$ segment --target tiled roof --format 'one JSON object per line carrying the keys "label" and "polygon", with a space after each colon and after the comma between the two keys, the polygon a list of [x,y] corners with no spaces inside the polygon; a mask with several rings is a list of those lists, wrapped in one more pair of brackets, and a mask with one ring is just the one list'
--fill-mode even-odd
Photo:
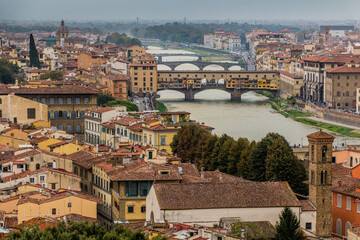
{"label": "tiled roof", "polygon": [[328,134],[327,133],[322,131],[321,129],[320,131],[307,135],[308,138],[313,139],[333,139],[336,138],[332,135]]}
{"label": "tiled roof", "polygon": [[115,110],[114,108],[110,107],[102,107],[95,110],[92,110],[92,112],[99,113],[103,113]]}
{"label": "tiled roof", "polygon": [[352,67],[344,66],[340,66],[338,67],[325,70],[326,72],[333,73],[360,73],[360,67]]}
{"label": "tiled roof", "polygon": [[289,206],[300,207],[300,204],[287,182],[240,182],[238,183],[204,183],[182,184],[154,184],[153,186],[161,209],[175,209],[179,210],[186,209],[202,209],[225,208],[237,208],[270,207],[280,207]]}
{"label": "tiled roof", "polygon": [[0,94],[8,94],[12,93],[19,94],[97,94],[101,93],[101,91],[96,89],[84,87],[82,86],[67,86],[65,87],[51,87],[31,88],[27,88],[23,87],[17,88],[12,88],[4,87],[0,88]]}
{"label": "tiled roof", "polygon": [[301,199],[303,200],[299,200],[301,207],[302,211],[316,211],[316,207],[309,201],[311,200],[305,199]]}
{"label": "tiled roof", "polygon": [[91,169],[93,161],[97,159],[96,154],[93,152],[83,150],[83,151],[76,152],[67,156],[67,158],[71,159],[73,162],[85,168],[86,169]]}

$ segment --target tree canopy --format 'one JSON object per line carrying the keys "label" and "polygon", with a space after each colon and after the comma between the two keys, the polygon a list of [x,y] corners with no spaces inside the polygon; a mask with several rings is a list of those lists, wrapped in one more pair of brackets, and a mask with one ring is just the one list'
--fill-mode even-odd
{"label": "tree canopy", "polygon": [[305,239],[302,231],[300,228],[300,223],[295,214],[289,207],[285,207],[281,213],[279,217],[280,217],[280,221],[277,225],[276,223],[276,228],[275,239],[278,240],[300,240]]}
{"label": "tree canopy", "polygon": [[108,36],[106,39],[107,42],[111,42],[121,47],[125,47],[134,45],[138,45],[141,46],[141,42],[139,39],[128,37],[125,33],[121,34],[117,32],[115,32]]}
{"label": "tree canopy", "polygon": [[139,111],[138,107],[137,105],[125,100],[110,100],[112,101],[108,101],[105,105],[104,103],[105,106],[114,107],[119,105],[124,106],[126,107],[128,112],[137,111],[135,112]]}
{"label": "tree canopy", "polygon": [[62,72],[60,71],[52,70],[54,71],[47,72],[43,74],[40,75],[39,78],[41,80],[51,79],[53,81],[59,81],[63,80],[64,77]]}
{"label": "tree canopy", "polygon": [[59,222],[56,226],[52,227],[47,227],[44,230],[40,231],[38,227],[25,228],[20,231],[10,233],[7,239],[30,239],[35,240],[39,239],[53,240],[57,239],[78,240],[78,239],[87,240],[147,240],[144,234],[140,231],[133,232],[133,231],[120,225],[115,225],[111,231],[108,231],[102,226],[98,223],[80,222],[76,222],[70,221],[67,225],[63,222]]}
{"label": "tree canopy", "polygon": [[290,146],[283,136],[276,133],[270,133],[258,142],[250,141],[246,138],[235,139],[225,134],[221,136],[212,135],[198,125],[188,125],[182,127],[173,138],[173,141],[170,145],[174,154],[176,154],[185,162],[195,163],[199,168],[203,167],[207,170],[218,170],[222,172],[237,176],[254,181],[287,181],[294,192],[306,195],[308,194],[308,187],[304,182],[308,177],[307,172],[303,164],[294,154]]}
{"label": "tree canopy", "polygon": [[15,83],[15,74],[18,74],[19,72],[19,68],[17,65],[13,64],[9,61],[6,59],[0,59],[0,82],[6,84],[11,84]]}

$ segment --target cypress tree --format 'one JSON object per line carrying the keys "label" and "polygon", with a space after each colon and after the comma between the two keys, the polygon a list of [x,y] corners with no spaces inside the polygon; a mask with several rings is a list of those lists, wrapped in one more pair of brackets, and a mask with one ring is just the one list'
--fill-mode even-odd
{"label": "cypress tree", "polygon": [[304,239],[304,237],[303,232],[299,229],[300,227],[300,223],[296,216],[289,207],[285,207],[281,213],[279,217],[280,217],[280,223],[276,224],[276,228],[275,239],[278,240],[300,240]]}
{"label": "cypress tree", "polygon": [[268,153],[268,147],[272,145],[274,140],[280,138],[284,139],[285,143],[286,142],[285,138],[282,136],[276,133],[268,133],[265,137],[258,142],[252,151],[250,155],[249,168],[249,180],[263,182],[261,181],[266,181],[266,160]]}
{"label": "cypress tree", "polygon": [[307,178],[307,173],[305,168],[301,161],[294,155],[292,149],[284,139],[280,138],[274,140],[272,145],[268,147],[268,154],[266,160],[266,181],[287,181],[293,190],[294,192],[302,194],[307,196],[307,190],[306,185],[304,182]]}
{"label": "cypress tree", "polygon": [[30,58],[30,67],[35,67],[40,68],[40,62],[38,52],[36,48],[34,39],[32,34],[30,34],[29,52]]}

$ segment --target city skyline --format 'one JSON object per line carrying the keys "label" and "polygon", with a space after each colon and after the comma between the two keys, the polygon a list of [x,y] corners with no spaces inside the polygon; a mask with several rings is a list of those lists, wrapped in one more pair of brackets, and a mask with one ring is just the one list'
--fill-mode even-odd
{"label": "city skyline", "polygon": [[[35,20],[56,20],[60,19],[84,21],[93,20],[110,20],[114,21],[119,20],[134,20],[138,18],[141,20],[167,20],[182,19],[186,18],[188,21],[201,20],[252,20],[267,20],[271,21],[290,20],[314,20],[312,21],[320,20],[325,21],[358,19],[357,9],[360,7],[360,2],[355,0],[345,0],[340,3],[334,0],[321,0],[317,1],[303,0],[301,6],[294,1],[278,0],[269,1],[261,0],[248,1],[242,0],[225,0],[219,5],[218,1],[212,0],[198,0],[194,1],[186,0],[181,1],[181,3],[162,0],[147,1],[139,0],[134,1],[126,0],[114,1],[116,0],[105,0],[101,2],[104,10],[100,10],[99,2],[94,0],[89,0],[85,1],[81,0],[75,1],[66,0],[62,1],[54,1],[36,0],[32,1],[20,0],[1,0],[2,4],[0,11],[0,20],[9,19],[24,20],[28,19]],[[341,7],[342,11],[337,10]]]}

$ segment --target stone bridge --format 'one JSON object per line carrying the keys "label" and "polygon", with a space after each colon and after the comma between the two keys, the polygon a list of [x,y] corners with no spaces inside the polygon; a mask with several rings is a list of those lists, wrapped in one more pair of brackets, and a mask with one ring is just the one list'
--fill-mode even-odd
{"label": "stone bridge", "polygon": [[[225,91],[229,93],[230,93],[232,102],[233,101],[241,101],[241,95],[250,91],[259,90],[258,88],[254,89],[251,88],[245,89],[225,88],[227,86],[219,84],[221,85],[201,85],[201,88],[176,88],[172,87],[166,88],[168,87],[162,87],[158,88],[158,91],[165,90],[172,90],[180,92],[184,94],[185,96],[185,100],[189,101],[194,100],[195,95],[200,92],[203,91],[213,89]],[[263,90],[271,92],[277,94],[277,90],[269,90],[263,89]]]}
{"label": "stone bridge", "polygon": [[228,71],[230,67],[235,66],[239,66],[243,69],[245,67],[238,63],[219,62],[211,62],[193,61],[180,61],[178,62],[161,62],[157,63],[160,65],[161,64],[170,67],[171,70],[175,70],[175,68],[183,64],[191,64],[199,68],[200,72],[202,70],[204,70],[204,68],[210,65],[215,65],[223,67],[225,71]]}

